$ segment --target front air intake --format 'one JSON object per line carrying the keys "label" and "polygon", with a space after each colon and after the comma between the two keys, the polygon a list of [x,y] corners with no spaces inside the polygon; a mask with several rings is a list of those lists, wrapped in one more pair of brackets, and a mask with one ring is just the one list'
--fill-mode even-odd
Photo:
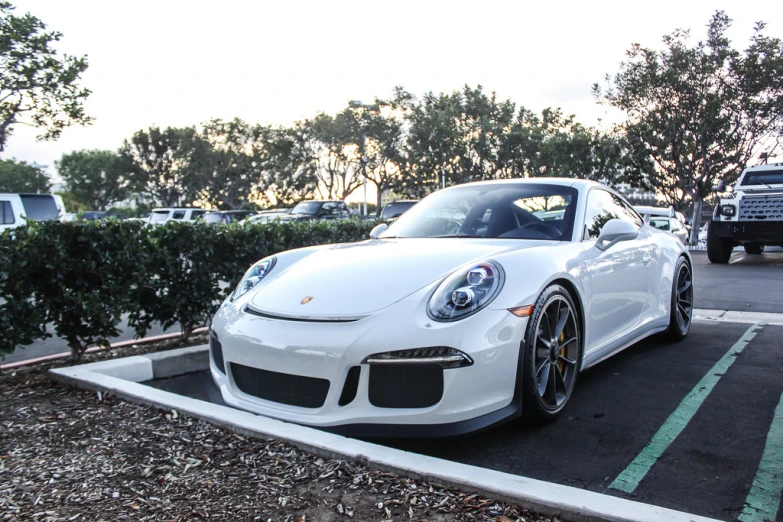
{"label": "front air intake", "polygon": [[369,366],[369,401],[374,406],[384,408],[423,408],[434,406],[442,399],[444,382],[442,365],[434,364],[377,364]]}

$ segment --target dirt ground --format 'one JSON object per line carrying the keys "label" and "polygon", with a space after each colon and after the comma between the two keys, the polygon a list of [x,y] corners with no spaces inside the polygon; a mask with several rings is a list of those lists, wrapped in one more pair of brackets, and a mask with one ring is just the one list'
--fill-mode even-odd
{"label": "dirt ground", "polygon": [[[282,442],[243,437],[207,423],[166,411],[128,403],[111,395],[74,389],[48,380],[44,371],[51,367],[69,365],[68,360],[0,371],[0,520],[78,521],[85,520],[183,521],[188,520],[336,521],[341,520],[426,520],[560,521],[528,512],[522,508],[436,484],[407,479],[350,462],[318,458]],[[85,362],[177,347],[175,342],[135,346],[111,352],[99,352],[85,357]]]}

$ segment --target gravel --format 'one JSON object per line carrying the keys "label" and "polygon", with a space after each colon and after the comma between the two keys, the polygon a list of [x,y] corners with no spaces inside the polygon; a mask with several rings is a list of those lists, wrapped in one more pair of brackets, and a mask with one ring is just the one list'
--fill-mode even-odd
{"label": "gravel", "polygon": [[[229,520],[335,521],[340,520],[430,520],[557,521],[561,519],[541,516],[515,506],[437,484],[407,479],[351,462],[318,458],[280,441],[244,437],[196,419],[123,401],[111,395],[78,390],[49,381],[44,375],[47,368],[68,363],[49,363],[0,372],[0,520],[74,521],[79,520],[136,520],[140,521]],[[85,362],[174,347],[171,342],[150,346],[133,346],[116,353],[99,352],[85,357]]]}

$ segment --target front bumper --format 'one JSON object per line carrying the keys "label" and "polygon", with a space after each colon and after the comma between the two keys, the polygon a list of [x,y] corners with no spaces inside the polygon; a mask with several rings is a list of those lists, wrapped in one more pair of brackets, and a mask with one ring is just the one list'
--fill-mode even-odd
{"label": "front bumper", "polygon": [[716,234],[720,237],[733,239],[738,241],[757,242],[777,244],[783,244],[783,221],[713,221],[712,225]]}
{"label": "front bumper", "polygon": [[[212,330],[220,348],[211,358],[211,373],[226,403],[235,407],[278,419],[357,436],[415,437],[457,435],[488,427],[518,416],[521,412],[517,377],[522,343],[527,321],[504,310],[486,309],[461,321],[446,323],[433,322],[425,313],[426,300],[419,295],[399,302],[363,319],[351,322],[311,322],[274,319],[245,312],[246,299],[225,303],[213,319]],[[361,363],[369,356],[383,352],[435,346],[455,348],[469,355],[473,362],[471,366],[442,369],[442,382],[433,378],[441,388],[438,400],[419,407],[414,400],[404,408],[379,406],[377,381],[372,382],[374,365]],[[430,398],[433,384],[400,369],[398,385],[388,389],[393,396],[404,390],[415,396],[417,387],[427,388]],[[248,368],[262,370],[254,375],[275,379],[282,389],[280,393],[257,394],[248,377]],[[393,384],[386,375],[386,386]],[[434,375],[425,371],[419,375]]]}

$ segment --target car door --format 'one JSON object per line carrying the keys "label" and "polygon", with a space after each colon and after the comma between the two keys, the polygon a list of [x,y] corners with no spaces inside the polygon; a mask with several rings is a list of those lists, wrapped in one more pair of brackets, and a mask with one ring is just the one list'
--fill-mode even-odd
{"label": "car door", "polygon": [[[652,259],[643,220],[631,207],[615,194],[600,188],[592,188],[588,194],[586,206],[583,239],[586,249],[586,261],[583,266],[590,281],[591,295],[587,304],[588,327],[586,332],[587,350],[602,349],[612,350],[639,321],[645,308],[649,307],[650,266]],[[604,224],[611,219],[621,219],[632,223],[641,232],[636,239],[617,242],[605,251],[596,247],[595,243]]]}

